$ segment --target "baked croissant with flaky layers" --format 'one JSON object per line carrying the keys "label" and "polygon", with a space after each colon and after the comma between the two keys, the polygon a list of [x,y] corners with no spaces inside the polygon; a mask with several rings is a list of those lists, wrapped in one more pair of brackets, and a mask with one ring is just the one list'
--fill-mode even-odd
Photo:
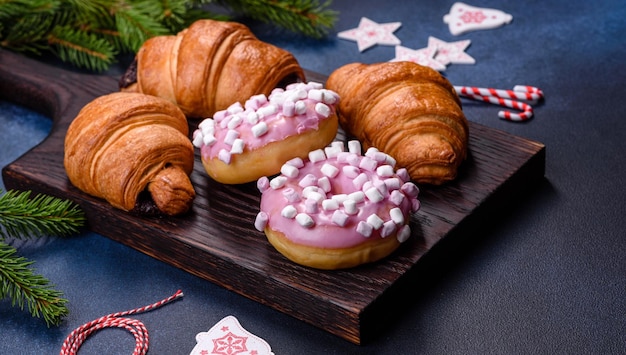
{"label": "baked croissant with flaky layers", "polygon": [[340,125],[346,132],[360,140],[365,148],[373,147],[385,152],[394,158],[399,166],[407,169],[412,180],[419,183],[439,185],[456,178],[458,167],[467,156],[468,136],[468,124],[461,107],[461,102],[450,82],[435,70],[410,62],[387,62],[374,64],[351,63],[337,69],[330,76],[326,84],[327,88],[338,93],[341,98],[338,108]]}
{"label": "baked croissant with flaky layers", "polygon": [[188,211],[195,196],[195,191],[189,179],[194,163],[194,150],[188,135],[188,124],[185,116],[177,106],[163,99],[137,93],[122,93],[118,92],[99,97],[84,106],[70,125],[66,133],[64,163],[70,182],[79,189],[89,194],[106,200],[115,207],[127,211],[135,209],[140,195],[147,191],[159,211],[167,215],[178,215]]}
{"label": "baked croissant with flaky layers", "polygon": [[211,117],[216,111],[225,109],[235,102],[243,102],[253,95],[260,94],[269,95],[274,88],[290,83],[305,80],[304,72],[293,55],[287,51],[257,39],[247,26],[238,23],[210,20],[198,20],[189,27],[174,35],[154,37],[146,41],[137,53],[135,63],[120,80],[121,91],[133,91],[165,98],[177,104],[187,116],[199,118]]}

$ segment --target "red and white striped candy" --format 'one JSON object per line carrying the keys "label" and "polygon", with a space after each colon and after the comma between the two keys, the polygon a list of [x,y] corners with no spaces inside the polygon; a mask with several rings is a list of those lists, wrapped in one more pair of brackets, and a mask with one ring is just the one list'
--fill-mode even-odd
{"label": "red and white striped candy", "polygon": [[[521,122],[519,121],[525,121],[533,117],[533,109],[531,105],[543,98],[543,94],[542,90],[532,86],[516,85],[513,90],[504,90],[498,89],[463,86],[453,86],[458,95],[467,98],[511,108],[521,111],[520,113],[514,113],[505,110],[499,111],[498,116],[505,120]],[[529,103],[517,101],[519,100],[529,101]]]}

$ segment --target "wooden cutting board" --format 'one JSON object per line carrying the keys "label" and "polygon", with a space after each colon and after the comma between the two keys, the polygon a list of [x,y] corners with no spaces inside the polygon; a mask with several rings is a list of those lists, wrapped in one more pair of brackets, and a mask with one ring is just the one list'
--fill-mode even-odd
{"label": "wooden cutting board", "polygon": [[[319,271],[294,264],[277,253],[253,224],[259,205],[260,195],[254,183],[232,186],[218,184],[207,176],[197,154],[195,168],[191,178],[197,192],[192,212],[186,216],[172,218],[140,217],[113,208],[104,201],[84,194],[69,183],[63,167],[63,146],[65,133],[71,121],[82,107],[94,98],[117,90],[117,78],[100,75],[91,75],[49,65],[0,49],[0,97],[45,114],[53,120],[51,133],[43,142],[3,169],[2,173],[6,189],[30,190],[72,200],[79,204],[87,215],[89,229],[279,311],[316,326],[356,344],[367,341],[385,321],[401,287],[418,287],[421,281],[410,274],[422,256],[442,239],[461,228],[485,206],[506,199],[512,191],[526,188],[543,177],[545,168],[545,148],[542,144],[470,122],[469,158],[464,164],[456,181],[445,186],[434,188],[423,187],[420,196],[421,210],[411,217],[413,235],[399,250],[383,261],[347,270],[333,271]],[[324,82],[325,76],[308,72],[308,80]],[[191,133],[199,122],[190,122]]]}

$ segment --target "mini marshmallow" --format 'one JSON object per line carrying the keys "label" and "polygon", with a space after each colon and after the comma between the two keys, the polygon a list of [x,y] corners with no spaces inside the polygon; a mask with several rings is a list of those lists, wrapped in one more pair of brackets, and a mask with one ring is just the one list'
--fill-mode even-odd
{"label": "mini marshmallow", "polygon": [[364,192],[360,191],[356,191],[354,192],[349,194],[348,197],[349,199],[353,200],[357,203],[363,202],[365,198],[365,196]]}
{"label": "mini marshmallow", "polygon": [[388,197],[389,195],[389,191],[386,184],[385,185],[384,181],[378,180],[373,183],[373,185],[374,187],[378,189],[378,190],[383,196],[384,197]]}
{"label": "mini marshmallow", "polygon": [[331,191],[332,187],[332,185],[329,178],[325,176],[322,177],[318,179],[318,186],[326,193]]}
{"label": "mini marshmallow", "polygon": [[322,173],[326,176],[330,178],[333,178],[337,176],[339,172],[339,169],[335,166],[328,163],[325,163],[320,169]]}
{"label": "mini marshmallow", "polygon": [[322,101],[326,104],[331,105],[335,104],[338,102],[339,98],[338,94],[330,90],[325,89],[324,91],[323,89],[323,97]]}
{"label": "mini marshmallow", "polygon": [[211,135],[205,135],[202,139],[202,143],[205,145],[210,146],[216,143],[217,141],[216,137],[214,135],[210,134]]}
{"label": "mini marshmallow", "polygon": [[411,198],[415,198],[418,197],[419,193],[419,188],[414,184],[410,182],[407,182],[402,185],[401,189],[407,196]]}
{"label": "mini marshmallow", "polygon": [[278,106],[274,104],[268,104],[268,105],[261,107],[256,111],[260,118],[270,116],[278,112]]}
{"label": "mini marshmallow", "polygon": [[319,90],[323,88],[323,84],[319,82],[314,81],[310,81],[305,84],[307,88],[311,89],[315,89]]}
{"label": "mini marshmallow", "polygon": [[364,173],[360,173],[357,177],[353,179],[353,186],[357,189],[362,189],[363,185],[369,180],[368,176]]}
{"label": "mini marshmallow", "polygon": [[302,191],[302,195],[306,198],[308,198],[309,194],[313,193],[314,192],[320,193],[320,189],[319,187],[315,185],[311,185],[311,186],[304,187]]}
{"label": "mini marshmallow", "polygon": [[317,186],[317,178],[312,174],[307,174],[299,181],[298,185],[304,188],[304,187],[311,186]]}
{"label": "mini marshmallow", "polygon": [[397,224],[399,225],[404,224],[405,220],[404,216],[400,208],[396,207],[391,209],[390,209],[389,213],[392,221]]}
{"label": "mini marshmallow", "polygon": [[329,146],[325,148],[324,149],[325,153],[327,157],[327,158],[331,159],[332,158],[336,158],[342,151],[341,149],[334,146]]}
{"label": "mini marshmallow", "polygon": [[226,164],[230,164],[231,158],[231,154],[228,150],[224,149],[221,149],[218,153],[218,159],[220,160]]}
{"label": "mini marshmallow", "polygon": [[243,153],[244,148],[245,144],[243,140],[239,138],[237,138],[233,143],[233,144],[231,147],[230,153],[233,154],[239,154]]}
{"label": "mini marshmallow", "polygon": [[362,154],[362,150],[360,142],[357,140],[352,140],[348,142],[348,150],[350,153],[354,153],[359,155]]}
{"label": "mini marshmallow", "polygon": [[367,197],[372,203],[376,203],[382,201],[384,198],[383,194],[375,187],[372,187],[365,191],[366,198]]}
{"label": "mini marshmallow", "polygon": [[310,152],[309,151],[308,157],[310,161],[314,163],[325,160],[326,158],[324,151],[322,149],[318,149]]}
{"label": "mini marshmallow", "polygon": [[417,199],[413,199],[412,202],[411,206],[411,210],[413,213],[418,211],[420,209],[421,205],[420,201]]}
{"label": "mini marshmallow", "polygon": [[356,178],[360,173],[360,169],[357,167],[349,165],[347,165],[342,167],[342,171],[345,176],[352,179]]}
{"label": "mini marshmallow", "polygon": [[232,146],[234,142],[238,137],[239,139],[240,134],[239,132],[233,129],[229,130],[228,130],[224,139],[224,143]]}
{"label": "mini marshmallow", "polygon": [[199,148],[204,144],[204,137],[202,133],[198,131],[195,131],[194,134],[192,142],[193,146]]}
{"label": "mini marshmallow", "polygon": [[352,166],[358,167],[360,163],[361,160],[359,155],[354,153],[349,154],[346,159],[347,163],[351,165]]}
{"label": "mini marshmallow", "polygon": [[332,222],[337,225],[343,227],[345,226],[348,220],[349,216],[345,213],[340,210],[335,210],[331,218]]}
{"label": "mini marshmallow", "polygon": [[348,199],[348,195],[346,194],[335,194],[337,195],[333,195],[331,198],[336,201],[340,204],[341,204]]}
{"label": "mini marshmallow", "polygon": [[410,181],[410,176],[406,168],[401,168],[396,171],[396,175],[404,182],[406,182]]}
{"label": "mini marshmallow", "polygon": [[322,101],[323,97],[323,91],[318,89],[312,89],[308,91],[308,95],[307,97],[312,100],[318,101]]}
{"label": "mini marshmallow", "polygon": [[384,222],[380,233],[381,233],[381,237],[384,238],[392,234],[396,231],[396,225],[393,221],[389,220],[389,221]]}
{"label": "mini marshmallow", "polygon": [[375,214],[371,214],[366,220],[367,224],[371,225],[373,228],[373,229],[377,230],[381,228],[382,227],[384,222],[379,216]]}
{"label": "mini marshmallow", "polygon": [[267,213],[263,212],[259,212],[256,217],[255,220],[254,225],[257,230],[262,232],[265,228],[266,227],[269,220],[269,217]]}
{"label": "mini marshmallow", "polygon": [[282,192],[283,197],[288,201],[288,202],[293,203],[300,201],[300,196],[297,192],[297,191],[292,188],[285,188]]}
{"label": "mini marshmallow", "polygon": [[236,114],[244,111],[243,107],[240,102],[236,102],[232,104],[225,110],[232,115],[234,115]]}
{"label": "mini marshmallow", "polygon": [[375,160],[371,158],[367,157],[363,157],[359,163],[359,167],[365,170],[373,172],[376,171],[377,165],[378,167],[378,162]]}
{"label": "mini marshmallow", "polygon": [[390,165],[382,165],[378,167],[377,166],[376,171],[377,175],[381,177],[391,177],[394,175],[394,171],[392,166]]}
{"label": "mini marshmallow", "polygon": [[322,117],[326,118],[330,116],[332,112],[330,107],[327,105],[321,102],[320,102],[316,104],[314,108],[315,112],[322,116]]}
{"label": "mini marshmallow", "polygon": [[322,201],[322,208],[326,211],[333,211],[338,209],[339,207],[339,203],[331,198],[332,199],[326,199]]}
{"label": "mini marshmallow", "polygon": [[210,127],[213,128],[214,128],[215,124],[215,122],[213,119],[209,118],[205,119],[203,121],[199,123],[198,127],[202,130],[203,130]]}
{"label": "mini marshmallow", "polygon": [[299,224],[303,227],[308,228],[310,228],[314,226],[314,220],[308,214],[304,213],[298,213],[295,218],[298,223]]}
{"label": "mini marshmallow", "polygon": [[363,221],[360,221],[357,225],[356,230],[358,233],[365,237],[370,237],[373,231],[373,227],[369,224]]}
{"label": "mini marshmallow", "polygon": [[343,152],[338,153],[336,157],[338,163],[343,164],[348,162],[347,160],[349,155],[353,154],[345,151],[341,151]]}
{"label": "mini marshmallow", "polygon": [[401,182],[399,178],[393,177],[391,178],[385,179],[384,182],[387,187],[387,189],[391,191],[400,189],[401,185]]}
{"label": "mini marshmallow", "polygon": [[295,115],[295,103],[292,101],[285,101],[283,104],[282,110],[282,114],[287,117],[291,117]]}
{"label": "mini marshmallow", "polygon": [[218,123],[224,119],[228,113],[226,110],[219,110],[221,111],[217,111],[213,116],[213,120],[217,123]]}
{"label": "mini marshmallow", "polygon": [[281,211],[281,216],[291,219],[295,218],[298,212],[297,212],[296,208],[292,205],[286,205]]}
{"label": "mini marshmallow", "polygon": [[270,187],[273,189],[278,189],[283,187],[287,181],[287,178],[283,176],[277,176],[270,181]]}
{"label": "mini marshmallow", "polygon": [[319,207],[317,201],[316,201],[312,199],[309,199],[305,200],[305,211],[310,214],[315,214],[319,212]]}
{"label": "mini marshmallow", "polygon": [[347,214],[352,215],[356,214],[358,213],[358,209],[356,206],[357,202],[355,200],[348,198],[343,202],[344,210]]}
{"label": "mini marshmallow", "polygon": [[262,121],[263,122],[260,122],[251,127],[251,130],[253,134],[255,137],[259,137],[267,133],[269,128],[268,127],[267,123]]}
{"label": "mini marshmallow", "polygon": [[390,194],[389,199],[394,205],[399,206],[401,205],[405,197],[405,195],[401,192],[398,190],[392,190]]}
{"label": "mini marshmallow", "polygon": [[396,236],[397,240],[401,243],[405,242],[409,238],[411,234],[411,230],[409,226],[410,225],[403,225],[405,226],[401,227]]}
{"label": "mini marshmallow", "polygon": [[297,168],[301,168],[304,167],[304,162],[301,158],[297,157],[287,161],[285,164],[288,164],[293,166]]}
{"label": "mini marshmallow", "polygon": [[243,121],[243,117],[242,117],[238,115],[233,115],[231,119],[228,121],[227,128],[230,129],[234,129],[238,127]]}
{"label": "mini marshmallow", "polygon": [[254,111],[250,112],[246,115],[246,122],[252,125],[257,124],[259,121],[259,115]]}
{"label": "mini marshmallow", "polygon": [[286,176],[290,178],[296,178],[299,174],[299,169],[296,167],[292,165],[287,164],[283,164],[280,170],[281,173]]}
{"label": "mini marshmallow", "polygon": [[261,176],[257,181],[257,189],[262,193],[269,189],[270,187],[270,182],[268,177],[266,176]]}
{"label": "mini marshmallow", "polygon": [[307,109],[306,103],[303,101],[297,101],[295,104],[294,109],[296,114],[298,115],[302,115],[306,113]]}
{"label": "mini marshmallow", "polygon": [[325,201],[325,195],[321,193],[317,192],[311,192],[307,194],[307,200],[311,200],[316,202],[317,203],[321,203],[324,199]]}

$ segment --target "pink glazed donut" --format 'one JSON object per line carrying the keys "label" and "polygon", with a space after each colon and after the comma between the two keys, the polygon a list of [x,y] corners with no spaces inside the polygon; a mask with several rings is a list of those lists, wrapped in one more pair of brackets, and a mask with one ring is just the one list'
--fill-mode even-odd
{"label": "pink glazed donut", "polygon": [[395,170],[395,159],[371,147],[363,156],[359,141],[350,141],[346,152],[343,142],[334,142],[325,148],[311,151],[307,160],[296,158],[286,162],[281,168],[281,174],[271,179],[262,176],[256,183],[262,194],[259,212],[255,220],[255,229],[264,231],[270,243],[282,254],[295,263],[319,269],[336,269],[347,268],[379,260],[389,255],[412,234],[409,225],[411,214],[421,207],[418,199],[419,189],[411,182],[406,169]]}
{"label": "pink glazed donut", "polygon": [[321,83],[311,82],[290,84],[285,89],[277,88],[268,96],[262,94],[253,96],[243,104],[235,103],[225,110],[216,112],[213,117],[203,120],[193,134],[193,143],[201,152],[201,160],[206,171],[213,179],[221,183],[234,184],[256,181],[260,177],[278,174],[283,163],[296,157],[305,158],[309,151],[325,147],[335,138],[338,128],[338,119],[334,108],[340,98],[335,92],[325,89]]}

